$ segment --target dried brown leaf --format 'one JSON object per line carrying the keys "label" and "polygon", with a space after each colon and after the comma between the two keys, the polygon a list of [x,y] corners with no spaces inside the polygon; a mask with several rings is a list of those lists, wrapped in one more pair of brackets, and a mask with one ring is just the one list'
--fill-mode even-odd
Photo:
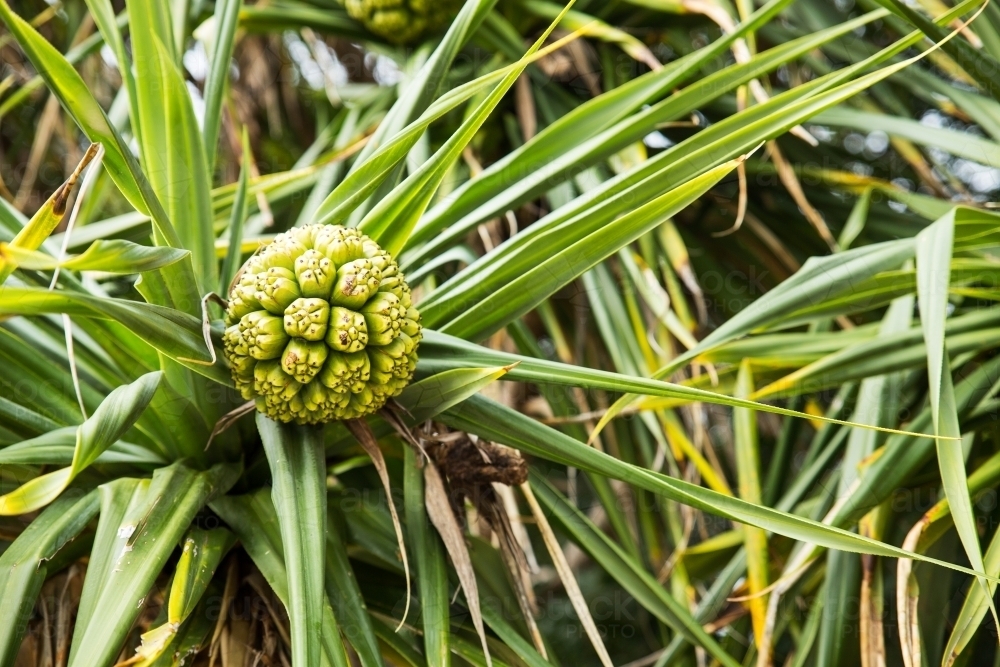
{"label": "dried brown leaf", "polygon": [[604,667],[614,667],[612,662],[574,575],[569,565],[557,538],[532,491],[529,483],[525,482],[520,487],[532,511],[541,534],[569,598],[588,636]]}
{"label": "dried brown leaf", "polygon": [[425,504],[429,517],[442,539],[454,566],[464,593],[474,626],[480,638],[488,667],[492,667],[492,661],[487,643],[475,574],[462,530],[454,513],[443,481],[436,465],[429,460],[424,467],[425,487]]}
{"label": "dried brown leaf", "polygon": [[[897,565],[897,579],[896,588],[898,625],[900,637],[900,647],[905,667],[920,667],[922,663],[918,613],[919,589],[913,573],[913,560],[900,558]],[[927,517],[925,516],[912,527],[903,542],[902,549],[915,552],[920,538],[927,526]]]}
{"label": "dried brown leaf", "polygon": [[391,487],[387,469],[383,455],[376,439],[367,422],[362,419],[357,419],[344,422],[347,428],[363,447],[371,459],[381,480],[385,492],[390,513],[398,544],[406,582],[406,601],[403,615],[396,630],[402,628],[408,615],[411,599],[411,580],[407,554],[403,537],[402,529],[391,493]]}

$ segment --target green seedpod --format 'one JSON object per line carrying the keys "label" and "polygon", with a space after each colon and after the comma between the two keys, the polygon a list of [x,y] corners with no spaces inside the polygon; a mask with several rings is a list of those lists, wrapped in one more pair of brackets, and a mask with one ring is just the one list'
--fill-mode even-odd
{"label": "green seedpod", "polygon": [[277,421],[311,424],[358,418],[380,409],[388,399],[399,394],[412,378],[421,334],[418,311],[410,305],[410,292],[393,258],[362,232],[334,225],[308,225],[280,234],[246,263],[230,294],[223,345],[236,387],[247,400],[254,400],[258,409]]}
{"label": "green seedpod", "polygon": [[292,302],[285,311],[283,321],[283,327],[288,336],[300,338],[309,341],[321,341],[326,336],[331,312],[330,304],[325,300],[318,298],[299,298]]}
{"label": "green seedpod", "polygon": [[462,6],[461,0],[346,0],[346,8],[351,17],[361,22],[370,31],[395,44],[413,44],[429,34],[440,30],[446,26]]}

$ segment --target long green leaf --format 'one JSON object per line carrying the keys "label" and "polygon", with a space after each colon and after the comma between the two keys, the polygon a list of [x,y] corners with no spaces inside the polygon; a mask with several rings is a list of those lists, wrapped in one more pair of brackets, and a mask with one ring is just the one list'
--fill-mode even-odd
{"label": "long green leaf", "polygon": [[322,645],[321,639],[323,622],[325,541],[317,538],[326,529],[325,456],[320,432],[310,427],[298,428],[278,424],[258,413],[257,424],[272,473],[272,499],[279,519],[288,581],[288,604],[291,627],[293,664],[319,664]]}
{"label": "long green leaf", "polygon": [[[226,496],[216,499],[210,503],[211,508],[222,518],[238,537],[240,542],[282,603],[289,609],[289,579],[285,564],[279,519],[270,497],[270,489],[263,488],[254,493],[243,496]],[[350,665],[337,623],[330,605],[325,603],[321,619],[322,629],[320,635],[326,661],[333,667],[346,667]]]}
{"label": "long green leaf", "polygon": [[442,332],[468,339],[484,337],[531,310],[539,303],[608,256],[657,226],[689,205],[737,167],[737,162],[731,161],[714,168],[628,214],[598,232],[594,233],[561,251],[498,290],[474,307],[469,309],[440,328]]}
{"label": "long green leaf", "polygon": [[[845,425],[866,427],[866,425],[799,412],[785,408],[678,384],[577,366],[492,350],[431,330],[424,330],[419,367],[423,372],[435,372],[445,375],[442,371],[466,369],[475,374],[483,372],[483,367],[506,364],[506,374],[510,380],[521,380],[543,385],[551,383],[605,390],[674,398],[682,402],[702,402],[761,411]],[[867,427],[888,432],[902,433],[932,439],[933,435],[876,427]],[[469,391],[466,396],[475,392]]]}
{"label": "long green leaf", "polygon": [[379,652],[379,646],[364,598],[349,560],[347,547],[338,526],[337,516],[338,508],[331,503],[328,507],[328,522],[326,534],[325,574],[326,594],[337,618],[341,619],[342,626],[347,629],[346,639],[357,654],[362,667],[382,667],[383,662]]}
{"label": "long green leaf", "polygon": [[410,447],[406,447],[404,453],[404,508],[407,533],[416,568],[416,579],[421,607],[424,651],[428,667],[451,667],[449,598],[450,598],[448,569],[444,546],[436,532],[430,529],[431,525],[427,516],[424,498],[425,489],[423,475],[417,453]]}
{"label": "long green leaf", "polygon": [[567,502],[551,484],[536,472],[531,472],[531,485],[539,500],[580,547],[585,551],[631,595],[646,609],[693,644],[704,647],[711,656],[727,666],[738,664],[669,593],[655,578],[579,511]]}
{"label": "long green leaf", "polygon": [[96,271],[119,274],[133,274],[160,269],[180,261],[189,255],[189,251],[166,247],[146,246],[137,244],[124,240],[97,240],[82,254],[60,260],[45,253],[23,249],[14,245],[0,244],[0,260],[8,260],[22,268],[38,270],[52,270],[58,268],[76,271]]}
{"label": "long green leaf", "polygon": [[[948,305],[948,295],[955,228],[955,212],[953,211],[918,234],[916,242],[917,284],[921,324],[926,344],[930,402],[935,435],[955,438],[961,434],[950,369],[944,363],[947,353],[945,345],[945,323]],[[945,441],[937,438],[937,455],[943,488],[954,518],[955,527],[973,569],[986,571],[970,496],[965,466],[965,454],[960,440]],[[993,585],[981,579],[980,583],[988,592],[987,597],[992,604]]]}
{"label": "long green leaf", "polygon": [[191,251],[195,272],[203,289],[218,283],[210,199],[211,179],[206,160],[204,147],[185,82],[168,47],[173,47],[173,39],[163,39],[162,10],[166,5],[155,0],[131,0],[128,4],[134,62],[136,71],[136,88],[140,127],[145,128],[140,137],[142,164],[156,194],[174,225],[183,247]]}
{"label": "long green leaf", "polygon": [[848,531],[767,507],[757,505],[638,467],[599,451],[514,411],[482,397],[475,396],[444,414],[443,421],[451,426],[553,461],[613,477],[673,500],[734,521],[745,523],[800,541],[828,548],[895,558],[904,557],[931,563],[957,571],[995,581],[992,575],[910,552]]}
{"label": "long green leaf", "polygon": [[[763,652],[768,641],[766,637],[767,597],[765,593],[770,579],[770,562],[766,532],[759,528],[744,525],[743,529],[747,563],[749,594],[754,597],[747,603],[750,609],[753,633],[758,650]],[[733,434],[739,495],[741,499],[757,505],[761,504],[761,486],[759,477],[760,461],[756,412],[743,408],[735,408],[733,414]],[[753,377],[748,360],[744,360],[739,367],[735,395],[743,399],[753,393]]]}
{"label": "long green leaf", "polygon": [[101,403],[96,412],[78,428],[72,462],[70,466],[35,478],[8,494],[0,496],[0,515],[18,515],[34,511],[54,501],[80,473],[97,460],[106,449],[118,440],[132,427],[149,404],[161,381],[162,373],[154,372],[145,375],[132,384],[117,388]]}
{"label": "long green leaf", "polygon": [[48,562],[68,543],[79,535],[98,511],[99,503],[97,491],[80,495],[65,495],[43,511],[0,556],[0,616],[6,621],[0,624],[0,665],[14,665],[38,595],[48,574]]}
{"label": "long green leaf", "polygon": [[5,287],[0,294],[0,315],[38,315],[56,313],[113,320],[125,326],[154,348],[203,375],[224,384],[230,384],[229,373],[220,363],[213,364],[212,353],[206,349],[199,320],[186,313],[152,304],[72,293],[64,291],[56,292],[38,288],[23,288]]}
{"label": "long green leaf", "polygon": [[86,0],[87,7],[105,42],[114,54],[120,76],[128,98],[132,133],[138,138],[141,137],[141,131],[135,80],[130,57],[125,45],[121,30],[120,19],[127,19],[127,13],[123,12],[122,16],[116,18],[112,4],[110,0]]}
{"label": "long green leaf", "polygon": [[101,487],[101,516],[80,603],[68,664],[72,667],[104,667],[116,658],[133,623],[143,611],[150,588],[196,514],[212,496],[226,491],[236,480],[240,471],[235,466],[219,465],[206,472],[197,472],[179,464],[156,471],[151,479],[122,478]]}
{"label": "long green leaf", "polygon": [[844,107],[834,107],[814,116],[812,120],[820,124],[851,128],[867,132],[882,131],[892,136],[906,139],[920,145],[935,147],[946,151],[954,155],[964,157],[985,164],[995,164],[1000,162],[1000,144],[970,133],[940,128],[933,128],[914,120],[882,114],[872,113]]}
{"label": "long green leaf", "polygon": [[[991,606],[986,598],[986,589],[982,586],[973,584],[969,589],[946,645],[942,665],[949,667],[954,664],[971,643],[980,627],[983,619],[989,611]],[[989,572],[1000,571],[1000,533],[996,533],[991,541],[984,557],[984,564]]]}
{"label": "long green leaf", "polygon": [[208,74],[206,78],[204,98],[205,106],[203,126],[204,154],[206,158],[206,173],[210,177],[214,171],[219,133],[221,126],[221,114],[226,86],[229,78],[237,24],[243,0],[221,0],[215,4],[214,17],[216,31],[213,42]]}

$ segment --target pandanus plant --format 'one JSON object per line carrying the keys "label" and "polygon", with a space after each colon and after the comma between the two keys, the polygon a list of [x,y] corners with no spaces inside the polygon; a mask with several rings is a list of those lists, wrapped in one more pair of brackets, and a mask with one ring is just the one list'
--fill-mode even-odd
{"label": "pandanus plant", "polygon": [[[338,118],[332,155],[306,169],[257,177],[245,134],[239,181],[212,189],[232,53],[239,26],[255,28],[284,9],[220,0],[202,30],[213,32],[200,124],[180,64],[189,37],[180,5],[141,0],[127,1],[128,49],[110,0],[87,0],[90,14],[122,77],[117,113],[106,113],[70,60],[1,0],[0,17],[55,99],[92,144],[75,173],[28,219],[2,204],[0,356],[10,370],[0,402],[0,456],[17,485],[0,499],[0,515],[31,517],[0,557],[0,666],[14,663],[45,580],[86,556],[86,570],[66,657],[70,667],[215,661],[229,612],[208,612],[242,585],[231,551],[247,554],[254,568],[247,581],[288,610],[287,643],[293,665],[449,665],[451,660],[540,666],[556,659],[527,576],[531,542],[517,516],[516,487],[601,664],[613,663],[552,523],[648,612],[662,630],[661,666],[701,650],[721,665],[768,664],[787,629],[781,611],[823,561],[828,582],[851,573],[853,553],[866,554],[865,582],[874,583],[873,558],[901,558],[900,613],[916,619],[912,561],[924,561],[975,577],[948,649],[960,654],[991,606],[999,550],[981,551],[969,491],[996,484],[996,472],[965,478],[970,433],[995,405],[994,309],[974,310],[995,297],[997,215],[827,170],[816,177],[862,195],[838,244],[820,219],[812,229],[837,252],[816,257],[698,341],[653,271],[662,268],[670,291],[693,277],[674,220],[736,172],[744,219],[747,169],[766,174],[770,164],[749,158],[765,143],[784,183],[798,183],[774,140],[820,114],[828,115],[938,50],[900,58],[929,35],[985,90],[997,89],[978,56],[953,39],[976,4],[966,1],[930,20],[899,2],[789,39],[759,53],[749,47],[791,0],[747,4],[719,37],[662,67],[645,44],[576,8],[526,1],[530,15],[547,19],[526,52],[511,56],[511,25],[494,0],[468,0],[384,114],[349,107]],[[452,190],[456,164],[519,79],[535,86],[546,60],[587,35],[620,47],[654,68],[567,109],[556,104],[546,127]],[[901,549],[890,541],[877,514],[895,488],[936,454],[945,501],[922,526],[954,524],[970,568],[924,554],[942,531],[918,530]],[[891,21],[900,37],[786,90],[766,92],[759,78],[826,48],[878,21]],[[348,0],[345,11],[390,43],[408,41],[448,23],[449,6]],[[732,408],[737,490],[687,437],[675,410],[696,403]],[[552,297],[573,284],[584,287],[616,372],[573,360]],[[664,564],[644,558],[611,478],[656,499],[670,526],[674,556]],[[98,238],[73,256],[75,220],[101,178],[131,210],[125,227],[149,239]],[[796,479],[783,483],[793,436],[784,431],[763,484],[755,416],[762,411],[819,428]],[[920,231],[850,249],[877,190],[922,215]],[[552,207],[532,224],[472,257],[461,244],[471,231],[542,195]],[[652,156],[628,152],[643,138],[715,103],[724,105],[736,91],[736,110]],[[740,648],[705,628],[743,577],[754,647]],[[308,190],[318,195],[298,218],[278,219],[275,237],[247,223],[258,198]],[[615,541],[553,483],[552,469],[583,471],[616,537]],[[486,396],[499,380],[534,385],[562,430]],[[906,385],[916,417],[903,423],[871,409],[896,376],[916,368],[928,382]],[[465,82],[443,87],[458,53],[477,35],[492,36],[498,54]],[[680,505],[739,524],[687,555]],[[371,463],[384,494],[379,510],[345,507],[351,473]],[[729,557],[698,605],[690,605],[683,582],[701,552]],[[534,312],[556,345],[561,361],[549,359],[523,318]],[[579,415],[581,389],[618,399],[596,415]],[[794,397],[842,386],[826,413]],[[129,635],[152,595],[161,604],[139,640]],[[497,538],[497,547],[467,533],[469,509]],[[839,484],[817,485],[846,441]],[[366,37],[365,29],[330,8],[329,26]],[[806,657],[822,621],[814,611],[801,633]],[[512,618],[481,601],[489,594],[516,601]],[[520,353],[481,344],[506,330]],[[671,593],[650,569],[655,564],[682,586]],[[622,291],[607,267],[611,261],[635,290]],[[855,390],[870,399],[852,412],[843,407]],[[919,632],[906,637],[910,660],[921,643]],[[139,276],[126,293],[112,276]],[[955,313],[948,294],[969,300]],[[737,62],[712,69],[731,50]],[[474,634],[452,612],[468,613]],[[62,224],[61,245],[47,241]],[[786,407],[761,400],[792,397]],[[768,554],[780,550],[782,573]],[[917,296],[921,324],[911,323]],[[682,377],[690,364],[706,372]],[[872,318],[857,328],[848,316]]]}

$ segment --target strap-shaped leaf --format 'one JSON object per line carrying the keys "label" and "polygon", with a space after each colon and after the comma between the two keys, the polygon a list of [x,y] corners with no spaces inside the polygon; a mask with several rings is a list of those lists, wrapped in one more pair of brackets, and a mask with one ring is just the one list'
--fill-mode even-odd
{"label": "strap-shaped leaf", "polygon": [[127,19],[127,11],[116,17],[110,0],[86,0],[86,4],[105,43],[114,54],[123,86],[128,96],[131,128],[133,135],[138,139],[141,135],[135,80],[130,55],[126,49],[124,39],[122,35],[123,21]]}
{"label": "strap-shaped leaf", "polygon": [[[866,425],[802,412],[689,386],[596,369],[582,367],[493,350],[432,330],[425,330],[421,350],[421,357],[418,368],[423,372],[439,372],[464,368],[475,374],[486,371],[483,367],[505,365],[507,379],[546,384],[550,383],[673,398],[681,402],[702,402],[750,409],[830,423],[868,428],[885,432],[900,433],[931,439],[933,435]],[[432,377],[419,383],[427,382],[429,387]]]}
{"label": "strap-shaped leaf", "polygon": [[[983,586],[973,584],[969,589],[946,645],[944,652],[944,659],[942,664],[950,667],[967,648],[980,628],[983,619],[989,611],[991,606],[986,597]],[[984,556],[984,564],[988,571],[1000,571],[1000,534],[995,534]]]}
{"label": "strap-shaped leaf", "polygon": [[[766,592],[770,578],[770,564],[767,535],[760,527],[743,526],[745,548],[747,556],[748,588],[752,599],[748,601],[756,645],[763,656],[770,660],[770,642],[767,636],[766,623],[768,596]],[[757,505],[761,504],[761,486],[759,476],[760,465],[759,442],[756,412],[745,408],[736,408],[733,412],[733,433],[739,498]],[[740,364],[737,378],[735,396],[745,398],[753,393],[753,374],[747,359]]]}
{"label": "strap-shaped leaf", "polygon": [[206,172],[210,177],[214,171],[219,133],[221,126],[221,114],[225,92],[229,79],[236,32],[243,0],[222,0],[215,5],[214,18],[216,31],[211,46],[212,51],[209,61],[209,69],[205,84],[204,97],[205,108],[203,126],[204,153],[206,157]]}
{"label": "strap-shaped leaf", "polygon": [[143,633],[141,645],[136,649],[137,666],[146,667],[156,664],[162,656],[174,656],[182,658],[186,655],[180,650],[181,629],[195,611],[207,590],[222,559],[235,542],[235,535],[225,528],[207,530],[192,528],[183,540],[181,555],[176,566],[167,600],[166,622]]}
{"label": "strap-shaped leaf", "polygon": [[325,575],[326,593],[336,615],[350,631],[345,637],[355,651],[363,667],[382,667],[383,663],[374,629],[363,595],[348,557],[347,549],[342,531],[337,528],[343,522],[336,515],[339,510],[333,503],[328,505],[329,518],[326,534]]}
{"label": "strap-shaped leaf", "polygon": [[146,303],[60,291],[55,292],[44,289],[5,287],[0,293],[0,314],[13,315],[38,315],[56,313],[113,320],[125,326],[147,343],[169,357],[210,378],[224,384],[229,384],[229,373],[220,363],[213,364],[213,356],[205,347],[201,321],[193,316],[174,309]]}
{"label": "strap-shaped leaf", "polygon": [[325,540],[318,538],[326,529],[325,454],[320,432],[317,428],[281,425],[258,413],[257,424],[272,473],[272,499],[279,521],[288,581],[287,600],[291,627],[293,664],[318,665],[320,658],[324,600],[324,564]]}
{"label": "strap-shaped leaf", "polygon": [[623,216],[606,227],[551,255],[547,259],[497,290],[480,302],[439,328],[442,332],[468,339],[481,339],[528,312],[551,295],[608,256],[662,223],[689,205],[737,167],[737,161],[731,161],[716,167]]}
{"label": "strap-shaped leaf", "polygon": [[18,515],[36,510],[50,503],[58,497],[80,473],[97,460],[105,450],[118,440],[134,425],[148,405],[157,389],[162,378],[162,373],[154,372],[143,376],[134,383],[115,389],[101,404],[91,417],[76,429],[76,439],[71,466],[32,479],[14,491],[0,497],[0,515]]}
{"label": "strap-shaped leaf", "polygon": [[189,251],[167,247],[147,246],[134,243],[126,240],[113,239],[96,241],[83,253],[60,260],[45,253],[25,249],[16,245],[0,243],[0,261],[9,261],[22,268],[40,270],[66,269],[76,271],[97,271],[116,274],[134,274],[163,268],[181,260],[190,255]]}
{"label": "strap-shaped leaf", "polygon": [[[595,190],[582,196],[547,217],[547,225],[535,225],[502,246],[500,251],[488,254],[475,268],[457,276],[431,297],[423,312],[428,325],[443,329],[445,323],[462,316],[501,287],[515,280],[551,256],[551,247],[567,247],[625,210],[614,205],[635,201],[649,201],[663,191],[664,183],[681,184],[728,159],[738,156],[820,111],[849,97],[902,68],[900,63],[864,76],[858,76],[868,68],[892,57],[921,38],[919,31],[881,51],[861,63],[835,72],[795,88],[711,126]],[[702,345],[675,360],[678,367],[711,346],[704,340]],[[738,315],[711,335],[722,338],[727,330],[740,328],[742,324]],[[432,242],[403,260],[413,262],[437,247]],[[742,311],[744,318],[763,314],[763,307]],[[520,255],[505,254],[514,248],[524,249]],[[664,377],[676,367],[672,365],[657,377]],[[544,257],[534,252],[533,248],[545,248]],[[543,244],[538,235],[543,233],[547,236]],[[797,285],[788,285],[792,294]],[[620,402],[611,415],[625,403]]]}
{"label": "strap-shaped leaf", "polygon": [[115,659],[135,619],[142,613],[150,588],[188,528],[196,513],[214,496],[225,492],[238,479],[240,468],[228,464],[218,465],[205,472],[197,472],[179,463],[156,471],[151,479],[121,478],[100,487],[101,515],[80,602],[68,663],[72,667],[103,667]]}
{"label": "strap-shaped leaf", "polygon": [[59,550],[80,534],[99,510],[98,492],[93,491],[82,495],[67,495],[57,500],[38,516],[0,556],[0,616],[7,621],[0,624],[0,665],[10,665],[14,663],[37,597],[48,574],[47,564]]}
{"label": "strap-shaped leaf", "polygon": [[413,554],[416,571],[416,582],[420,601],[424,651],[428,667],[451,667],[450,631],[450,591],[449,572],[444,547],[438,535],[432,530],[424,503],[425,491],[423,475],[417,453],[410,447],[404,447],[404,510],[408,540],[407,546]]}
{"label": "strap-shaped leaf", "polygon": [[673,500],[731,520],[752,525],[800,541],[828,548],[895,558],[906,557],[995,581],[996,577],[954,564],[920,555],[838,528],[764,506],[757,505],[630,464],[599,451],[517,412],[483,397],[475,396],[444,414],[442,420],[450,426],[555,462],[610,476]]}
{"label": "strap-shaped leaf", "polygon": [[[961,436],[957,407],[950,368],[944,363],[948,356],[945,344],[945,322],[947,315],[951,265],[953,251],[955,211],[953,211],[919,233],[916,240],[917,288],[921,323],[926,345],[929,388],[928,392],[935,435],[956,438]],[[936,450],[943,489],[948,500],[957,532],[973,570],[986,571],[969,490],[965,467],[965,452],[961,442],[954,440],[946,441],[938,437]],[[988,593],[987,597],[996,620],[996,612],[992,604],[992,596],[995,586],[981,579],[980,584]]]}
{"label": "strap-shaped leaf", "polygon": [[691,643],[704,647],[709,654],[723,664],[732,666],[738,664],[702,627],[680,603],[639,563],[596,526],[588,517],[570,504],[542,475],[532,470],[530,478],[533,491],[549,513],[583,550],[587,553],[648,611],[665,624],[674,629]]}
{"label": "strap-shaped leaf", "polygon": [[139,123],[143,129],[140,138],[142,164],[155,193],[173,223],[182,246],[191,251],[194,269],[200,285],[206,289],[217,284],[217,263],[215,258],[210,197],[211,179],[205,156],[205,150],[188,91],[173,51],[174,42],[170,34],[170,23],[163,18],[170,15],[168,4],[155,0],[131,0],[128,4],[131,41],[133,54]]}
{"label": "strap-shaped leaf", "polygon": [[882,131],[893,137],[903,138],[920,145],[939,148],[957,156],[961,156],[985,164],[997,164],[1000,160],[1000,144],[974,134],[941,128],[928,127],[918,121],[884,114],[873,113],[842,106],[838,106],[825,111],[812,118],[816,123],[826,125],[855,129],[867,132]]}
{"label": "strap-shaped leaf", "polygon": [[[270,489],[264,488],[252,494],[243,496],[224,496],[211,502],[210,507],[222,517],[237,536],[241,543],[286,609],[290,609],[289,602],[288,574],[286,570],[279,520],[271,499]],[[331,607],[328,602],[322,609],[320,639],[323,649],[324,657],[332,667],[349,667],[348,657]]]}

